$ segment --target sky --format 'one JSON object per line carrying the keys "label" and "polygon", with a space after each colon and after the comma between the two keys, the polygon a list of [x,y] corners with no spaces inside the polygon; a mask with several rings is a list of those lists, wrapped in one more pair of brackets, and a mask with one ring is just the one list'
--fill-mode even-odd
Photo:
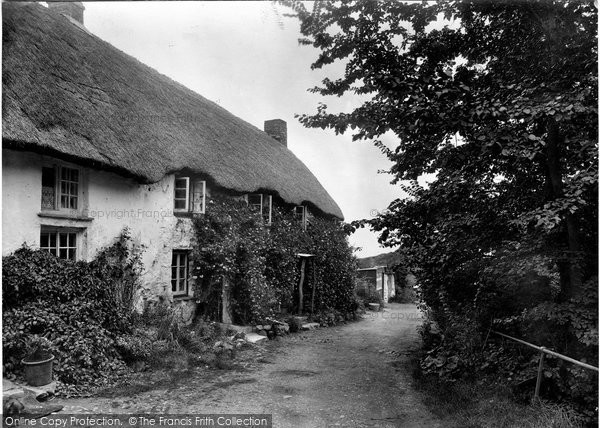
{"label": "sky", "polygon": [[[84,23],[90,32],[144,63],[220,105],[237,116],[261,129],[265,120],[278,118],[286,121],[288,128],[288,148],[305,163],[341,208],[346,221],[368,218],[385,209],[391,201],[404,195],[399,186],[390,184],[391,175],[377,173],[392,166],[383,154],[368,141],[352,142],[351,134],[337,135],[332,131],[302,127],[295,115],[315,112],[319,102],[324,102],[334,111],[350,111],[359,105],[359,100],[349,95],[342,98],[326,98],[306,91],[320,83],[324,77],[334,78],[343,75],[343,66],[334,63],[321,70],[311,70],[310,65],[317,58],[318,50],[297,43],[300,36],[298,19],[282,16],[289,11],[269,1],[187,1],[180,2],[85,2]],[[376,235],[365,228],[350,236],[350,244],[362,250],[356,252],[357,257],[370,256],[393,250],[379,247]],[[388,139],[385,144],[394,145],[393,139]]]}

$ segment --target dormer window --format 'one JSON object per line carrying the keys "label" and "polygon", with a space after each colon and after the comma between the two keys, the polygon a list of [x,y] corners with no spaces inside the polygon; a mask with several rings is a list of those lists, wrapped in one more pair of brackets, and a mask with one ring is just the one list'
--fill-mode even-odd
{"label": "dormer window", "polygon": [[266,225],[270,225],[272,220],[272,195],[260,194],[249,194],[247,197],[248,206],[253,210],[259,213],[262,217]]}
{"label": "dormer window", "polygon": [[184,176],[186,177],[176,177],[174,184],[174,212],[179,213],[205,213],[206,187],[206,182],[202,180],[194,180],[190,177]]}
{"label": "dormer window", "polygon": [[302,230],[306,230],[306,207],[302,205],[301,205],[294,207],[294,219],[301,224]]}
{"label": "dormer window", "polygon": [[61,165],[42,166],[42,185],[41,208],[44,211],[69,211],[71,212],[80,210],[81,206],[81,171],[77,168],[69,167]]}

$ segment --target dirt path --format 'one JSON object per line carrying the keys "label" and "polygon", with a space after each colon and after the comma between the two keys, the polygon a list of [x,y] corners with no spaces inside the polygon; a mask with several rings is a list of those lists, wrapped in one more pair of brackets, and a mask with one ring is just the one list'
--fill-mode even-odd
{"label": "dirt path", "polygon": [[370,312],[359,322],[292,335],[265,345],[269,360],[244,371],[226,371],[198,372],[195,376],[188,373],[178,381],[129,397],[57,400],[57,404],[65,404],[64,413],[94,412],[129,413],[272,413],[274,427],[435,427],[440,426],[410,386],[410,373],[406,372],[406,359],[419,340],[416,329],[421,321],[415,305],[390,304],[383,312]]}

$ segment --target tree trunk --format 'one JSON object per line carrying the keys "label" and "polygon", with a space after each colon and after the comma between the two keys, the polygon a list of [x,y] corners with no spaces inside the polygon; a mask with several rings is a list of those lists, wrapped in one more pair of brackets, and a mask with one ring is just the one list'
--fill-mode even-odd
{"label": "tree trunk", "polygon": [[[581,247],[579,235],[579,223],[576,217],[568,212],[565,217],[566,231],[566,241],[568,249],[563,266],[560,267],[561,281],[561,291],[560,300],[563,301],[571,297],[581,287],[582,281],[582,273],[579,258]],[[554,200],[563,196],[564,194],[562,175],[560,164],[560,146],[564,138],[560,135],[557,123],[552,119],[548,122],[547,131],[548,137],[546,151],[547,185],[551,190],[550,200]]]}

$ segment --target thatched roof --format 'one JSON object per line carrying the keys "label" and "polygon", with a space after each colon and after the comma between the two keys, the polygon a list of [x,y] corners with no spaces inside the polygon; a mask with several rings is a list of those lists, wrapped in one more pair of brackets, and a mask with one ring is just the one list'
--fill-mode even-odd
{"label": "thatched roof", "polygon": [[63,16],[38,4],[2,3],[3,19],[3,147],[53,154],[83,163],[133,176],[142,182],[156,182],[169,173],[187,169],[207,175],[218,186],[240,193],[267,190],[293,204],[307,203],[330,215],[343,218],[342,211],[307,167],[287,148],[257,128],[235,116],[219,106],[127,55],[79,27]]}

